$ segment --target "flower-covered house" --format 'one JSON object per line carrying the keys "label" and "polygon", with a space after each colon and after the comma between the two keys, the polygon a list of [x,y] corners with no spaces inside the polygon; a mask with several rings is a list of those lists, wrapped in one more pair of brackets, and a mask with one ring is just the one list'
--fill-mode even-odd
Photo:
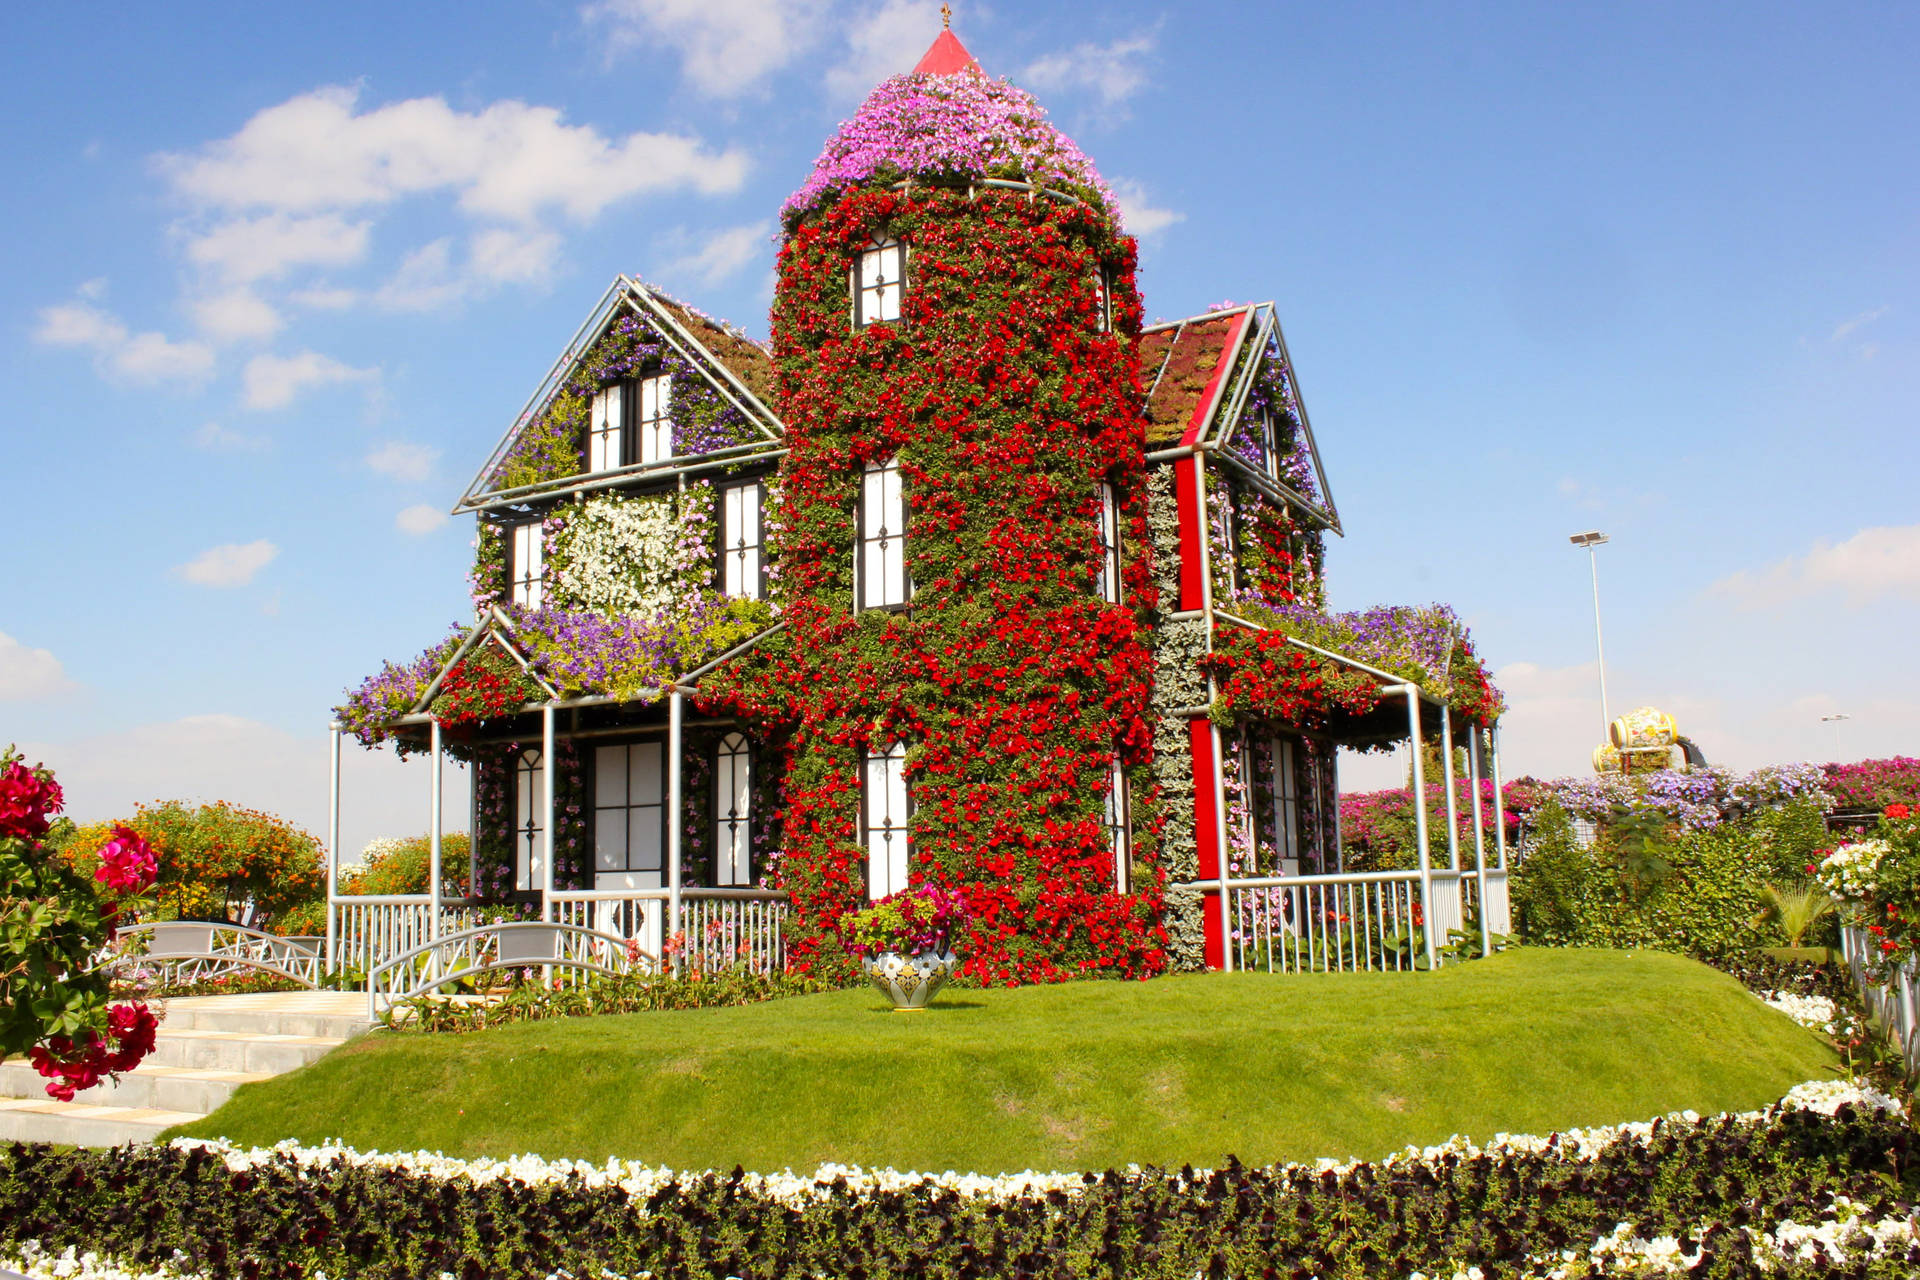
{"label": "flower-covered house", "polygon": [[[338,726],[365,744],[459,756],[473,767],[472,866],[447,869],[464,898],[636,938],[646,950],[696,948],[721,929],[728,949],[806,967],[843,963],[836,920],[868,900],[926,880],[962,892],[973,915],[965,968],[983,980],[1024,981],[1262,963],[1321,968],[1396,963],[1427,919],[1465,925],[1473,899],[1504,929],[1501,870],[1464,875],[1461,849],[1392,884],[1340,874],[1335,747],[1457,738],[1478,773],[1501,705],[1458,622],[1445,608],[1327,612],[1324,538],[1341,527],[1273,305],[1224,306],[1183,321],[1145,324],[1135,280],[1137,246],[1092,163],[1022,90],[986,75],[947,30],[916,69],[883,83],[837,132],[784,208],[770,348],[628,276],[615,280],[454,508],[477,519],[472,618],[410,663],[389,666],[348,695]],[[333,930],[357,946],[402,926],[336,894]]]}

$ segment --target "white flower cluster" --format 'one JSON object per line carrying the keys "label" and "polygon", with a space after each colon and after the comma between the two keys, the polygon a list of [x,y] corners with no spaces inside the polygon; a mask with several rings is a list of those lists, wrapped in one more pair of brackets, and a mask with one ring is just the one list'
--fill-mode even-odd
{"label": "white flower cluster", "polygon": [[1764,1003],[1788,1016],[1802,1026],[1820,1033],[1836,1037],[1850,1032],[1853,1023],[1850,1014],[1830,998],[1816,995],[1803,995],[1785,991],[1769,993],[1762,997]]}
{"label": "white flower cluster", "polygon": [[0,1249],[0,1266],[34,1280],[179,1280],[202,1280],[199,1274],[182,1269],[182,1265],[191,1260],[176,1250],[172,1265],[151,1269],[125,1265],[92,1251],[81,1252],[71,1245],[59,1254],[47,1249],[36,1238],[20,1242],[11,1249]]}
{"label": "white flower cluster", "polygon": [[1840,846],[1824,857],[1816,870],[1816,879],[1830,895],[1851,902],[1864,902],[1879,890],[1878,873],[1880,860],[1892,850],[1885,840],[1871,838]]}
{"label": "white flower cluster", "polygon": [[678,580],[681,572],[680,523],[671,495],[640,497],[610,495],[585,501],[571,516],[556,551],[555,594],[573,605],[607,614],[662,615],[679,597]]}
{"label": "white flower cluster", "polygon": [[[237,1148],[221,1140],[174,1139],[176,1149],[205,1148],[236,1172],[288,1161],[303,1169],[317,1169],[338,1161],[351,1165],[476,1184],[506,1180],[528,1186],[563,1182],[576,1175],[589,1187],[617,1186],[638,1201],[677,1181],[682,1175],[670,1169],[612,1158],[599,1165],[573,1160],[549,1160],[529,1154],[500,1159],[461,1160],[434,1152],[364,1153],[334,1141],[310,1148],[288,1140],[269,1148]],[[775,1174],[747,1174],[741,1190],[794,1206],[828,1198],[841,1180],[855,1196],[937,1187],[970,1198],[1012,1200],[1054,1192],[1077,1193],[1087,1185],[1087,1175],[1077,1172],[1025,1172],[992,1176],[949,1171],[935,1174],[823,1163],[810,1177],[788,1170]],[[1647,1140],[1657,1122],[1647,1121],[1567,1131],[1547,1136],[1499,1134],[1483,1148],[1458,1135],[1443,1144],[1421,1148],[1410,1146],[1379,1161],[1334,1160],[1279,1166],[1279,1172],[1296,1169],[1345,1173],[1365,1163],[1438,1166],[1445,1159],[1555,1152],[1562,1160],[1595,1160],[1616,1143]],[[1836,1080],[1798,1085],[1782,1099],[1781,1107],[1832,1115],[1845,1103],[1903,1113],[1900,1102],[1866,1085]],[[1699,1114],[1687,1110],[1666,1116],[1668,1123],[1700,1123]],[[1755,1123],[1766,1116],[1763,1110],[1732,1115],[1735,1120]],[[1200,1170],[1194,1178],[1204,1182],[1213,1171]],[[1125,1172],[1138,1177],[1141,1167],[1131,1164]]]}
{"label": "white flower cluster", "polygon": [[[1830,1267],[1897,1254],[1904,1255],[1917,1238],[1914,1217],[1867,1218],[1859,1205],[1842,1195],[1823,1208],[1817,1220],[1806,1223],[1790,1220],[1766,1228],[1750,1226],[1739,1228],[1749,1238],[1757,1264],[1764,1270],[1802,1263]],[[1545,1280],[1573,1280],[1577,1277],[1617,1275],[1638,1276],[1681,1274],[1699,1267],[1704,1252],[1697,1242],[1691,1252],[1682,1249],[1677,1238],[1666,1235],[1649,1240],[1633,1235],[1631,1224],[1622,1223],[1595,1242],[1584,1259],[1568,1250],[1538,1274]]]}

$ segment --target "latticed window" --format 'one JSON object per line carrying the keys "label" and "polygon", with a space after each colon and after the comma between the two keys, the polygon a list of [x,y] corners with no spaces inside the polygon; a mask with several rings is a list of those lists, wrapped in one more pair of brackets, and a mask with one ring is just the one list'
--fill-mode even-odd
{"label": "latticed window", "polygon": [[897,321],[900,317],[906,274],[906,244],[897,238],[875,235],[871,246],[859,255],[854,268],[854,327],[858,328],[881,321]]}
{"label": "latticed window", "polygon": [[663,781],[664,749],[660,741],[596,747],[593,780],[596,888],[657,888],[664,885],[666,810]]}
{"label": "latticed window", "polygon": [[863,792],[863,823],[867,853],[868,892],[871,899],[881,898],[908,887],[910,792],[904,772],[905,745],[897,742],[879,753],[866,756]]}
{"label": "latticed window", "polygon": [[752,884],[751,847],[751,761],[749,748],[743,736],[733,732],[721,740],[716,753],[715,784],[715,883],[720,886],[748,886]]}
{"label": "latticed window", "polygon": [[530,748],[516,756],[513,767],[515,888],[521,891],[535,891],[544,888],[544,840],[545,802],[541,753]]}
{"label": "latticed window", "polygon": [[532,609],[543,607],[545,565],[542,521],[536,518],[511,525],[509,541],[509,597],[512,603]]}
{"label": "latticed window", "polygon": [[1110,777],[1103,804],[1103,816],[1113,857],[1114,871],[1114,885],[1117,892],[1126,892],[1128,888],[1129,832],[1127,790],[1123,765],[1117,758],[1111,766]]}
{"label": "latticed window", "polygon": [[1121,584],[1119,538],[1119,521],[1115,491],[1111,484],[1103,482],[1099,486],[1099,559],[1096,571],[1096,594],[1109,603],[1119,603],[1121,599]]}
{"label": "latticed window", "polygon": [[625,440],[625,410],[631,384],[620,383],[601,388],[594,396],[590,404],[589,427],[589,470],[596,472],[615,469],[627,463]]}
{"label": "latticed window", "polygon": [[671,404],[672,375],[661,374],[640,379],[637,385],[636,429],[638,444],[636,461],[643,464],[663,461],[674,457],[672,426],[669,416]]}
{"label": "latticed window", "polygon": [[859,518],[859,552],[856,565],[857,608],[882,608],[904,605],[909,598],[910,586],[905,565],[906,549],[906,512],[898,458],[882,464],[870,464],[863,473]]}
{"label": "latticed window", "polygon": [[762,509],[764,486],[756,482],[724,488],[721,492],[720,579],[723,593],[737,598],[758,599],[763,596],[764,578],[762,551]]}

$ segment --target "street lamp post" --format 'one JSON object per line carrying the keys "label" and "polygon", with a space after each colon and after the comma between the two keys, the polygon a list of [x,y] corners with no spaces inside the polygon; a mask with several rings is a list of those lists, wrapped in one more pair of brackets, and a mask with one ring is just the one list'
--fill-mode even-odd
{"label": "street lamp post", "polygon": [[1833,713],[1819,717],[1821,722],[1832,726],[1830,733],[1834,762],[1839,763],[1838,732],[1838,723],[1850,719],[1850,715],[1846,713]]}
{"label": "street lamp post", "polygon": [[1606,741],[1611,722],[1605,677],[1604,656],[1597,577],[1597,546],[1609,541],[1608,536],[1598,531],[1589,531],[1569,536],[1571,545],[1589,550],[1592,578],[1600,694],[1603,722],[1602,741]]}

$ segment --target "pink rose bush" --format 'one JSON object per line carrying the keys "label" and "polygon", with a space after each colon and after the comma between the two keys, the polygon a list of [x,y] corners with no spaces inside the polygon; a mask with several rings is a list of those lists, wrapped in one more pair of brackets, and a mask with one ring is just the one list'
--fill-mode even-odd
{"label": "pink rose bush", "polygon": [[65,799],[50,770],[24,764],[10,748],[0,755],[0,1059],[22,1053],[48,1081],[47,1094],[64,1102],[109,1077],[132,1069],[154,1049],[158,1021],[143,1003],[109,1005],[108,977],[94,960],[111,939],[121,897],[140,894],[153,885],[158,863],[152,847],[132,829],[116,826],[92,883],[43,842]]}

